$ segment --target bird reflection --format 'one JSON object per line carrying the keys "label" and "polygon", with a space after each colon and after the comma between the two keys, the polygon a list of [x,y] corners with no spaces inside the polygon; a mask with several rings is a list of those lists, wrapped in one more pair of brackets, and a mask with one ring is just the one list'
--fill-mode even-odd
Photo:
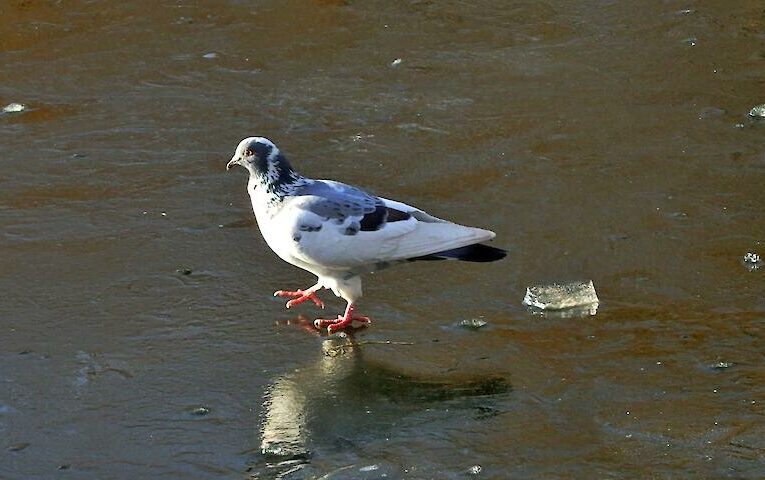
{"label": "bird reflection", "polygon": [[[353,445],[363,435],[390,431],[403,416],[425,410],[435,403],[455,400],[460,398],[501,394],[510,390],[510,385],[505,378],[487,376],[457,380],[446,378],[418,378],[398,371],[377,361],[366,360],[364,356],[365,342],[355,340],[352,333],[345,338],[329,337],[323,340],[322,351],[317,351],[318,359],[304,367],[274,379],[265,396],[260,427],[260,450],[267,463],[277,462],[281,465],[308,462],[314,447],[343,449]],[[473,408],[486,408],[486,402],[481,402],[482,406]],[[416,348],[409,345],[395,348]]]}

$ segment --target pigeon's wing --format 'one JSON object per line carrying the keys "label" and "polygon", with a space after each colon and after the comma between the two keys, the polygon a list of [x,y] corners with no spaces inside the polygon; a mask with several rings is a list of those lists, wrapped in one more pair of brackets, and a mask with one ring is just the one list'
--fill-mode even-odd
{"label": "pigeon's wing", "polygon": [[455,224],[430,215],[423,211],[403,203],[377,197],[355,187],[332,181],[317,181],[296,190],[288,203],[279,214],[282,225],[290,224],[296,234],[293,255],[300,262],[332,269],[344,269],[413,258],[488,240],[494,237],[494,232]]}
{"label": "pigeon's wing", "polygon": [[413,230],[396,239],[396,245],[391,253],[392,257],[386,260],[410,259],[491,240],[497,235],[493,231],[457,224],[434,216],[418,208],[397,201],[381,198],[388,208],[401,211],[411,216],[414,226]]}
{"label": "pigeon's wing", "polygon": [[338,182],[326,180],[318,180],[311,183],[298,187],[292,195],[298,200],[302,208],[323,218],[327,221],[333,221],[338,225],[348,223],[353,227],[358,223],[358,230],[367,230],[380,228],[385,221],[384,215],[385,207],[382,200],[358,188]]}

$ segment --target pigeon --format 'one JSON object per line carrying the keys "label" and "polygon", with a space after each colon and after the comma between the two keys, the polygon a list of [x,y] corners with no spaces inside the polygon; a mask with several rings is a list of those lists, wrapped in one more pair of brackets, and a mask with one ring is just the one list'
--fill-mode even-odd
{"label": "pigeon", "polygon": [[481,243],[495,238],[493,231],[456,224],[429,214],[405,203],[376,196],[360,188],[336,181],[311,179],[296,172],[280,149],[270,139],[255,136],[242,139],[227,166],[227,171],[238,164],[250,172],[247,188],[259,229],[267,244],[283,260],[318,276],[317,284],[305,289],[275,291],[274,296],[292,298],[286,304],[287,308],[309,301],[324,309],[324,304],[315,293],[324,287],[348,302],[344,313],[332,319],[316,319],[313,326],[320,330],[326,327],[329,334],[350,327],[354,321],[369,325],[370,318],[356,314],[356,304],[362,295],[361,275],[402,263],[423,260],[459,260],[473,262],[491,262],[504,258],[507,251]]}

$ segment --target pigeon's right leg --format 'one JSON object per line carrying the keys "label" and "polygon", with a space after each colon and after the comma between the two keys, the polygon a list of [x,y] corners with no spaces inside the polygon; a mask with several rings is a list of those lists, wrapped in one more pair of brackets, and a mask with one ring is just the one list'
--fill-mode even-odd
{"label": "pigeon's right leg", "polygon": [[281,290],[274,292],[274,296],[283,297],[295,297],[286,303],[286,308],[290,308],[293,306],[298,305],[308,300],[310,300],[319,307],[323,309],[324,305],[323,301],[319,299],[315,292],[323,287],[319,282],[313,286],[305,290],[287,291]]}
{"label": "pigeon's right leg", "polygon": [[351,326],[353,321],[357,321],[367,325],[371,323],[370,317],[355,315],[355,306],[353,303],[349,302],[345,311],[344,315],[340,315],[335,319],[317,319],[314,321],[314,325],[318,330],[326,327],[329,334],[333,334],[337,331],[345,328]]}

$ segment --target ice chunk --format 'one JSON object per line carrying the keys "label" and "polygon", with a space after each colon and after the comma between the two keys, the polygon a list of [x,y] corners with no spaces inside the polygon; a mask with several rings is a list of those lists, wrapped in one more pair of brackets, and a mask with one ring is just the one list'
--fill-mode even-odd
{"label": "ice chunk", "polygon": [[563,310],[575,308],[588,307],[589,312],[596,311],[599,301],[592,280],[585,282],[577,282],[565,284],[556,284],[527,287],[526,295],[523,300],[523,304],[543,310]]}
{"label": "ice chunk", "polygon": [[481,465],[476,464],[471,466],[467,469],[466,473],[470,475],[478,475],[482,472],[482,468]]}
{"label": "ice chunk", "polygon": [[15,113],[24,111],[27,108],[26,105],[19,103],[11,103],[2,108],[2,113]]}
{"label": "ice chunk", "polygon": [[463,328],[467,329],[476,330],[483,327],[487,325],[487,322],[481,318],[471,318],[469,319],[464,319],[460,321],[458,325]]}
{"label": "ice chunk", "polygon": [[733,362],[719,361],[710,366],[711,369],[716,370],[725,370],[734,367],[736,364]]}
{"label": "ice chunk", "polygon": [[757,270],[762,266],[763,262],[761,258],[757,253],[753,252],[747,252],[743,257],[742,261],[745,267],[751,271]]}
{"label": "ice chunk", "polygon": [[197,416],[204,416],[209,414],[210,413],[210,409],[209,408],[204,406],[194,408],[191,410],[191,414]]}
{"label": "ice chunk", "polygon": [[750,110],[749,114],[751,117],[760,118],[764,118],[765,116],[765,104],[761,104],[756,106],[755,106]]}
{"label": "ice chunk", "polygon": [[682,40],[682,43],[689,46],[696,46],[698,41],[696,37],[689,37],[687,38]]}

